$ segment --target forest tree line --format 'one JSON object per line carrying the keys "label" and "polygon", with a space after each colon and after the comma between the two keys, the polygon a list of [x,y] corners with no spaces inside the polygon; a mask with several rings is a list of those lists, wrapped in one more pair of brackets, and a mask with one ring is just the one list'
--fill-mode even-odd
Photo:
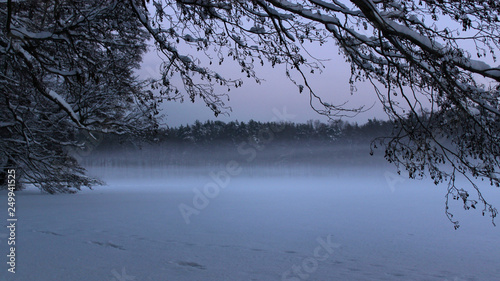
{"label": "forest tree line", "polygon": [[375,119],[370,119],[362,125],[341,120],[333,120],[325,123],[318,120],[310,120],[304,123],[282,122],[263,122],[251,120],[247,122],[232,121],[228,122],[208,120],[204,122],[196,121],[192,125],[187,124],[174,127],[161,127],[155,130],[139,135],[132,135],[126,134],[122,135],[112,134],[103,135],[99,148],[106,150],[116,147],[140,144],[187,144],[208,145],[220,143],[232,143],[237,144],[251,139],[257,142],[271,139],[277,142],[300,142],[311,141],[325,143],[362,143],[366,144],[378,137],[388,137],[394,128],[394,122]]}

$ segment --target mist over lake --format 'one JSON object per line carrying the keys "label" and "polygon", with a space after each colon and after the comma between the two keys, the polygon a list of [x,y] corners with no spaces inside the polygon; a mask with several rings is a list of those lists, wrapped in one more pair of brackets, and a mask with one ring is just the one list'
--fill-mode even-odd
{"label": "mist over lake", "polygon": [[383,150],[375,150],[371,157],[369,145],[327,145],[319,143],[287,143],[275,142],[253,150],[251,146],[229,143],[205,146],[181,145],[145,145],[141,149],[121,148],[93,153],[82,160],[89,173],[102,179],[107,184],[72,195],[49,196],[30,189],[19,194],[19,215],[23,221],[19,228],[19,240],[23,242],[18,254],[24,265],[17,275],[3,280],[53,280],[59,275],[71,280],[494,280],[499,275],[500,239],[498,228],[492,226],[489,220],[476,212],[464,212],[458,202],[452,206],[462,226],[456,231],[443,213],[445,189],[437,187],[429,179],[413,180],[396,173],[395,167],[383,160]]}

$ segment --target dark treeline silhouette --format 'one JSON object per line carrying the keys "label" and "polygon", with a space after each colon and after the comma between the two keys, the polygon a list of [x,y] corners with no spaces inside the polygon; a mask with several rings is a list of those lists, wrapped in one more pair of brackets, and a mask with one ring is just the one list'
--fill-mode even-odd
{"label": "dark treeline silhouette", "polygon": [[232,121],[227,123],[219,121],[197,121],[192,124],[175,127],[162,127],[150,133],[141,135],[113,134],[102,135],[99,142],[90,153],[85,153],[81,160],[82,165],[88,167],[168,167],[167,171],[176,171],[186,166],[209,167],[224,164],[230,159],[256,167],[275,167],[279,166],[290,167],[309,167],[313,170],[320,166],[329,167],[340,163],[344,166],[379,163],[380,158],[369,160],[370,142],[377,138],[390,136],[394,129],[393,122],[373,119],[364,124],[351,123],[341,120],[336,120],[325,123],[314,119],[304,123],[280,122],[260,122],[252,120],[245,122]]}
{"label": "dark treeline silhouette", "polygon": [[325,123],[318,120],[311,120],[305,123],[281,122],[262,122],[251,120],[247,122],[232,121],[227,123],[220,121],[207,121],[203,122],[197,121],[193,124],[182,125],[177,127],[163,127],[144,135],[117,135],[113,134],[105,135],[103,141],[99,146],[102,149],[107,150],[117,146],[127,146],[138,143],[177,144],[190,144],[207,145],[219,143],[240,143],[244,141],[252,140],[258,143],[263,141],[268,142],[312,142],[348,144],[365,144],[377,137],[389,136],[394,128],[393,122],[374,119],[370,119],[367,123],[361,125],[340,120],[336,120]]}

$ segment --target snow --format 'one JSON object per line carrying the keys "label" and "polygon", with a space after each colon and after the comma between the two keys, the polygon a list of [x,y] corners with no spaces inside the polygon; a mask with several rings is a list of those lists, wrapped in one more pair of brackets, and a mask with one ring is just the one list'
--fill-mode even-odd
{"label": "snow", "polygon": [[[459,205],[453,205],[462,227],[455,231],[444,215],[444,187],[437,188],[428,181],[412,181],[397,175],[392,166],[372,159],[321,166],[305,165],[254,165],[241,161],[232,171],[228,167],[229,162],[211,166],[127,167],[96,166],[89,169],[92,174],[103,176],[108,185],[74,195],[45,195],[33,190],[17,192],[17,265],[15,274],[8,273],[4,262],[0,280],[141,280],[366,280],[497,280],[499,275],[500,241],[499,231],[477,212],[462,212]],[[180,203],[194,207],[195,194],[215,182],[223,183],[218,193],[212,191],[187,225],[179,210]],[[5,227],[0,233],[0,252],[7,253]],[[485,196],[498,199],[498,193],[485,192]],[[6,207],[6,194],[2,191],[0,199]],[[233,173],[228,179],[223,177],[224,171]]]}
{"label": "snow", "polygon": [[63,76],[70,76],[77,75],[78,73],[78,71],[74,70],[68,71],[70,70],[62,70],[49,67],[46,67],[47,70],[53,73]]}
{"label": "snow", "polygon": [[46,94],[54,101],[64,110],[70,115],[71,119],[79,125],[81,125],[79,121],[80,118],[77,115],[73,110],[72,108],[61,95],[50,89],[46,89]]}
{"label": "snow", "polygon": [[26,28],[22,27],[12,27],[11,30],[11,34],[16,37],[23,39],[27,38],[32,39],[36,39],[41,40],[50,38],[67,41],[67,43],[70,43],[69,39],[63,35],[54,34],[54,33],[46,31],[44,31],[36,33],[28,31]]}
{"label": "snow", "polygon": [[476,108],[472,107],[468,107],[468,109],[471,115],[475,116],[479,116],[480,115],[480,111]]}
{"label": "snow", "polygon": [[422,46],[428,49],[429,50],[434,50],[439,51],[443,49],[443,46],[439,43],[435,41],[433,41],[429,38],[424,36],[417,32],[403,25],[402,25],[390,20],[384,20],[383,22],[388,25],[396,32],[399,34],[404,35],[409,38],[417,42]]}
{"label": "snow", "polygon": [[15,125],[15,123],[13,122],[4,122],[0,121],[0,127],[7,127]]}
{"label": "snow", "polygon": [[455,58],[457,57],[446,57],[446,48],[442,45],[434,40],[431,39],[404,25],[400,24],[388,19],[381,19],[381,24],[387,24],[392,30],[401,35],[402,35],[420,46],[425,49],[445,55],[445,58],[452,61],[462,68],[468,69],[476,73],[483,73],[489,77],[496,79],[500,78],[500,67],[492,67],[485,62],[472,59],[468,59],[463,57]]}
{"label": "snow", "polygon": [[494,68],[482,61],[475,60],[473,59],[469,59],[468,62],[468,66],[476,72],[483,72],[491,76],[498,77],[500,77],[500,67],[498,67]]}
{"label": "snow", "polygon": [[[41,85],[43,92],[44,90],[44,95],[60,106],[70,117],[78,126],[82,126],[80,122],[80,119],[63,97],[53,90],[49,88],[46,88]],[[37,60],[18,43],[14,43],[16,44],[13,44],[14,49],[20,53],[25,57],[25,59],[33,63],[33,62]]]}

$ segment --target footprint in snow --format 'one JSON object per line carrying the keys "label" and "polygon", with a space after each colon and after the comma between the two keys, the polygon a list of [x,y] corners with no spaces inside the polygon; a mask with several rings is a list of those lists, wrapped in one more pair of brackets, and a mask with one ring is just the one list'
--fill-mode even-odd
{"label": "footprint in snow", "polygon": [[202,265],[195,262],[179,261],[175,263],[179,264],[177,265],[183,266],[195,268],[203,270],[207,269],[206,268],[206,267]]}
{"label": "footprint in snow", "polygon": [[264,251],[264,250],[257,248],[253,248],[250,250],[260,252]]}
{"label": "footprint in snow", "polygon": [[109,247],[121,250],[125,250],[126,249],[119,245],[118,245],[108,242],[91,241],[89,241],[89,243],[94,244],[105,247]]}
{"label": "footprint in snow", "polygon": [[49,231],[43,231],[33,230],[33,232],[43,233],[44,234],[48,234],[56,236],[62,236],[64,235],[55,232]]}

